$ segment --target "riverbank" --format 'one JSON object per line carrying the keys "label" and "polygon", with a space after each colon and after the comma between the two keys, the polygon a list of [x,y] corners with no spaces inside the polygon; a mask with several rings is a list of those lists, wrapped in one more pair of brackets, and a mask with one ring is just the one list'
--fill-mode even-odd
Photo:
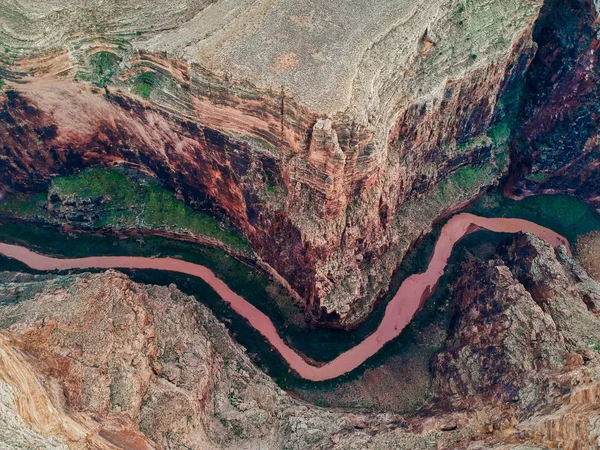
{"label": "riverbank", "polygon": [[553,247],[565,246],[570,254],[570,248],[567,239],[549,229],[521,219],[485,218],[462,212],[452,217],[443,227],[426,271],[409,277],[404,281],[387,307],[382,321],[378,328],[363,341],[324,365],[317,365],[305,359],[285,343],[268,316],[235,292],[206,267],[170,257],[162,258],[151,258],[132,256],[92,256],[74,259],[48,257],[34,252],[22,246],[0,243],[0,253],[9,258],[15,259],[35,270],[43,271],[121,268],[130,269],[148,269],[182,273],[202,279],[237,313],[241,316],[277,350],[289,366],[299,377],[312,381],[323,381],[336,378],[352,371],[380,350],[385,344],[398,336],[429,297],[443,274],[455,244],[466,235],[482,228],[492,231],[513,233],[524,232],[535,234]]}
{"label": "riverbank", "polygon": [[[358,404],[367,408],[375,404],[368,397],[352,399],[332,397],[331,393],[361,382],[365,373],[384,372],[389,365],[398,369],[394,375],[397,380],[408,380],[406,388],[410,391],[411,378],[407,373],[413,369],[394,363],[417,348],[424,350],[412,354],[413,367],[419,367],[419,373],[412,376],[413,380],[427,377],[428,364],[417,359],[427,360],[442,345],[447,324],[447,286],[460,271],[460,265],[468,253],[493,255],[494,245],[489,243],[488,239],[499,242],[506,237],[490,233],[478,232],[459,244],[439,285],[421,312],[400,337],[392,341],[358,370],[331,382],[315,384],[296,379],[274,351],[239,318],[235,317],[201,281],[182,276],[166,275],[153,271],[140,271],[130,272],[137,281],[156,284],[175,283],[186,292],[200,294],[241,343],[249,350],[253,359],[285,388],[293,389],[303,397],[321,404],[332,406],[352,406]],[[278,329],[286,334],[286,342],[318,362],[332,359],[368,335],[379,324],[387,299],[382,299],[380,306],[363,326],[354,332],[345,333],[337,330],[311,330],[308,334],[302,321],[289,321],[274,304],[287,305],[280,295],[273,295],[276,286],[255,282],[261,278],[228,262],[223,266],[222,257],[215,250],[152,238],[136,240],[78,235],[66,236],[51,230],[16,229],[4,229],[3,235],[17,236],[21,232],[21,242],[36,240],[35,246],[46,253],[68,256],[96,254],[103,250],[102,254],[178,255],[184,259],[212,265],[235,291],[251,301],[271,318]],[[422,238],[395,274],[395,289],[408,275],[421,271],[427,264],[442,224],[438,224],[432,233]],[[580,201],[570,199],[574,206],[557,211],[558,220],[564,220],[567,225],[561,230],[567,235],[574,225],[566,219],[578,216],[572,211],[582,209]],[[489,194],[466,210],[501,208],[493,194]],[[535,209],[526,199],[518,203],[524,213],[531,215]],[[417,407],[424,397],[413,396],[408,403]],[[548,195],[532,203],[554,202]],[[245,294],[243,279],[254,278],[255,283],[247,283]],[[543,208],[536,213],[544,220],[544,214],[550,213]],[[429,345],[431,336],[439,336],[435,345]],[[423,330],[429,330],[427,339],[423,338]],[[426,389],[418,388],[419,392],[427,394]],[[592,219],[586,227],[595,226]],[[48,252],[49,242],[54,249]],[[586,223],[578,217],[578,224]],[[428,382],[419,381],[421,387]],[[588,216],[594,218],[593,210]],[[478,238],[483,233],[487,238]]]}

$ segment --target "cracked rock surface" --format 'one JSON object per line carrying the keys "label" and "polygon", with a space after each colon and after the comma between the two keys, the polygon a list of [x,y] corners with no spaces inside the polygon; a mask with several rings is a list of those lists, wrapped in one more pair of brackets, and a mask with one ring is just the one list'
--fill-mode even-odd
{"label": "cracked rock surface", "polygon": [[521,234],[498,248],[499,260],[471,262],[453,288],[453,318],[445,349],[433,359],[435,396],[416,413],[401,415],[383,412],[322,409],[293,398],[253,365],[243,348],[237,344],[204,306],[174,288],[138,284],[116,271],[75,275],[30,275],[4,272],[0,278],[0,417],[0,442],[11,442],[11,448],[26,448],[35,441],[45,448],[68,448],[317,449],[493,449],[537,448],[593,449],[600,440],[600,356],[600,320],[594,306],[600,287],[563,248],[554,249],[534,236]]}

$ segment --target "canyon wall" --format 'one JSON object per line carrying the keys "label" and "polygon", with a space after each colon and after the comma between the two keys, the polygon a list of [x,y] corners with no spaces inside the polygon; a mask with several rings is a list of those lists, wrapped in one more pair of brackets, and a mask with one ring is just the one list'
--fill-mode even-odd
{"label": "canyon wall", "polygon": [[600,285],[562,248],[555,249],[532,235],[520,234],[498,247],[500,258],[490,261],[472,261],[465,273],[455,284],[451,300],[452,320],[444,350],[433,359],[435,395],[416,413],[401,415],[386,412],[335,410],[313,406],[286,393],[252,364],[244,348],[235,343],[226,329],[201,302],[180,292],[175,286],[155,286],[136,283],[117,271],[61,275],[33,275],[15,272],[0,272],[0,444],[9,442],[12,449],[30,448],[33,443],[44,448],[161,449],[184,447],[202,449],[382,449],[451,449],[562,448],[571,450],[595,447],[600,438],[599,417]]}
{"label": "canyon wall", "polygon": [[[313,18],[301,14],[292,16],[294,42],[273,33],[244,1],[232,13],[232,23],[204,22],[226,4],[188,4],[181,26],[173,26],[173,11],[163,11],[161,18],[144,10],[137,18],[137,29],[114,20],[132,13],[125,7],[109,12],[106,4],[93,11],[98,23],[92,27],[83,4],[71,10],[82,22],[64,21],[64,4],[33,17],[20,16],[22,29],[57,28],[45,36],[34,34],[25,44],[18,33],[3,32],[6,49],[2,67],[0,184],[4,192],[42,189],[53,176],[72,173],[89,166],[125,164],[159,178],[183,202],[225,218],[248,239],[257,255],[285,278],[304,301],[313,322],[352,328],[366,318],[378,298],[387,290],[392,273],[410,247],[443,214],[468,201],[505,174],[524,117],[532,118],[531,107],[543,115],[551,94],[534,102],[521,92],[532,91],[533,80],[548,76],[540,62],[556,42],[543,42],[532,33],[556,22],[543,18],[558,14],[554,2],[539,3],[508,0],[490,3],[478,1],[415,5],[397,2],[398,16],[378,30],[366,22],[362,35],[349,34],[347,47],[344,33],[327,35],[332,42],[344,41],[337,60],[327,59],[327,53],[314,53],[313,37],[328,32]],[[563,12],[570,20],[565,22],[587,36],[596,24],[592,5],[582,0]],[[297,45],[298,52],[278,55],[273,66],[247,60],[249,54],[275,51],[261,45],[268,41],[274,45]],[[582,49],[592,50],[595,41],[576,43],[568,58],[584,61]],[[267,41],[254,42],[241,25],[248,19]],[[547,92],[570,88],[563,79],[547,83]],[[308,82],[313,70],[318,72],[324,86]],[[580,163],[592,168],[591,156]],[[282,8],[301,8],[284,2]],[[194,33],[205,36],[196,43]]]}
{"label": "canyon wall", "polygon": [[600,149],[598,137],[599,117],[599,79],[600,67],[597,52],[599,47],[598,34],[598,5],[594,2],[550,2],[535,25],[534,36],[539,48],[526,77],[519,119],[520,126],[516,130],[513,147],[515,165],[513,179],[509,186],[509,192],[516,196],[543,192],[552,193],[556,192],[572,194],[585,199],[596,208],[600,207],[598,196],[598,161]]}

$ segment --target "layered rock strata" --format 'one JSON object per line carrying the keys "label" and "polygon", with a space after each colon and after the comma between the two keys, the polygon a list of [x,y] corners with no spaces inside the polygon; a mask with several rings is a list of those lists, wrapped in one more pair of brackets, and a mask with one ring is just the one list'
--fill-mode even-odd
{"label": "layered rock strata", "polygon": [[600,410],[598,406],[600,321],[593,303],[600,298],[600,286],[562,249],[554,249],[532,235],[521,235],[501,248],[502,260],[472,262],[453,290],[453,320],[445,350],[434,358],[435,397],[417,413],[404,416],[387,413],[329,410],[308,405],[286,394],[250,362],[243,348],[233,342],[224,328],[204,306],[175,288],[139,285],[115,271],[75,275],[31,275],[3,272],[0,277],[0,430],[0,443],[13,449],[30,448],[33,444],[46,448],[162,448],[227,449],[231,448],[298,449],[455,449],[560,448],[569,449],[595,448],[600,438]]}
{"label": "layered rock strata", "polygon": [[[363,320],[388,286],[391,274],[411,244],[448,210],[471,199],[507,171],[510,138],[519,112],[521,86],[528,78],[528,68],[536,53],[536,39],[542,46],[537,55],[551,53],[555,40],[542,41],[542,30],[533,38],[534,27],[555,26],[559,35],[565,22],[583,31],[590,46],[574,45],[570,53],[587,68],[581,48],[592,49],[596,12],[590,1],[573,1],[563,14],[569,20],[536,22],[538,15],[553,17],[561,7],[554,2],[485,1],[387,2],[366,12],[363,1],[340,6],[297,2],[221,2],[184,2],[179,10],[147,1],[137,8],[113,2],[40,5],[21,0],[11,5],[0,35],[6,49],[2,70],[0,182],[4,191],[43,188],[51,177],[95,165],[127,164],[158,177],[187,204],[225,216],[248,238],[257,254],[293,286],[315,320],[350,328]],[[548,93],[567,89],[565,80],[552,85],[545,73]]]}

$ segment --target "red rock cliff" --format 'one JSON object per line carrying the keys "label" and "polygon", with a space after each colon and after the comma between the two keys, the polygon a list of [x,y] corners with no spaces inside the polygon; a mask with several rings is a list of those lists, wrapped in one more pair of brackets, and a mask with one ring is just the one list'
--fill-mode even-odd
{"label": "red rock cliff", "polygon": [[[2,90],[0,180],[4,190],[40,189],[51,177],[91,166],[126,163],[159,177],[169,188],[194,207],[228,217],[233,225],[243,232],[259,256],[287,280],[309,306],[314,319],[350,328],[365,319],[377,298],[389,287],[390,276],[411,244],[448,210],[475,197],[481,189],[495,183],[507,171],[510,138],[522,129],[517,127],[524,82],[528,91],[536,73],[549,80],[542,63],[556,41],[541,42],[542,31],[532,34],[534,26],[545,30],[553,21],[536,22],[540,5],[504,0],[491,6],[475,1],[466,9],[447,4],[437,16],[419,16],[419,12],[410,19],[416,28],[393,27],[360,57],[354,82],[348,86],[350,102],[345,109],[331,112],[314,107],[321,86],[303,86],[307,89],[297,94],[262,86],[262,81],[240,81],[240,78],[189,58],[186,61],[159,50],[158,43],[126,45],[101,37],[69,42],[73,49],[65,52],[34,52],[6,63],[3,72],[7,86]],[[574,78],[587,80],[584,69],[595,63],[594,41],[573,46],[569,58],[582,67],[556,81],[546,97],[566,89]],[[596,29],[596,12],[589,3],[572,1],[564,12],[574,29]],[[94,55],[106,51],[120,61],[105,80],[93,68]],[[288,55],[278,61],[274,71],[284,78],[295,69],[298,56]],[[409,44],[389,54],[390,45],[400,45],[398,33],[418,29],[417,24],[426,19],[429,27],[403,38]],[[542,21],[558,10],[551,0],[542,7]],[[588,157],[577,159],[584,168],[596,167]],[[541,115],[550,99],[535,107]],[[572,183],[587,186],[580,177]],[[93,80],[97,87],[80,80]]]}

